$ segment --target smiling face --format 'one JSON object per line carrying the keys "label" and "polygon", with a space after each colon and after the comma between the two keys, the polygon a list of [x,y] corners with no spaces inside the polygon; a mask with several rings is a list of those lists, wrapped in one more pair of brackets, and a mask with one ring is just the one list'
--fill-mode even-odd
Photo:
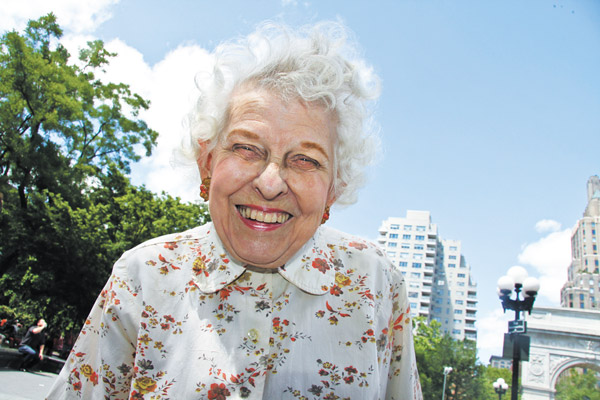
{"label": "smiling face", "polygon": [[232,96],[229,118],[220,142],[204,159],[199,160],[200,172],[211,176],[209,209],[216,231],[230,254],[241,262],[262,268],[276,268],[282,266],[308,241],[320,224],[325,207],[335,201],[333,194],[333,160],[336,123],[334,116],[320,106],[302,103],[295,100],[286,103],[268,90],[251,87],[239,90]]}

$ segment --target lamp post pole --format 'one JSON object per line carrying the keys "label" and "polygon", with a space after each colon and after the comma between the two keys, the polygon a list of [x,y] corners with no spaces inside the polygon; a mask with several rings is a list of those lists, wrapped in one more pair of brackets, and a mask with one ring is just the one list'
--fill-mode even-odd
{"label": "lamp post pole", "polygon": [[493,385],[495,391],[498,395],[498,400],[502,400],[502,395],[506,393],[508,386],[503,378],[498,378],[493,384]]}
{"label": "lamp post pole", "polygon": [[447,366],[445,367],[443,372],[444,376],[443,384],[442,399],[443,400],[445,399],[445,392],[447,375],[453,370],[452,367]]}
{"label": "lamp post pole", "polygon": [[[515,266],[510,268],[505,276],[501,277],[498,281],[498,293],[505,313],[507,309],[515,311],[515,317],[513,321],[509,321],[508,326],[508,338],[505,334],[503,357],[512,358],[512,375],[511,400],[518,400],[518,385],[520,361],[527,361],[529,358],[529,338],[525,333],[527,332],[526,325],[526,321],[521,319],[521,312],[527,311],[531,313],[535,299],[540,287],[539,281],[533,277],[528,277],[527,272],[523,267]],[[515,299],[511,298],[513,290],[515,294]],[[519,298],[521,293],[523,293],[523,299]]]}

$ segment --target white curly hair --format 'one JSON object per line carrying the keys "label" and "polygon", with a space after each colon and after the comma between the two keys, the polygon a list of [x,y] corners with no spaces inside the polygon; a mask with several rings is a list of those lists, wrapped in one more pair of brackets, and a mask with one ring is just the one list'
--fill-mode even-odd
{"label": "white curly hair", "polygon": [[234,90],[247,83],[272,91],[285,101],[294,100],[320,104],[337,117],[337,135],[335,144],[333,189],[337,199],[336,204],[346,205],[354,203],[357,197],[357,190],[363,185],[365,178],[365,168],[374,158],[379,141],[372,117],[373,106],[379,93],[379,79],[358,54],[356,47],[349,38],[349,30],[340,22],[323,22],[296,30],[278,24],[266,23],[259,26],[256,31],[246,37],[219,45],[214,52],[214,64],[211,72],[198,74],[195,81],[201,93],[189,117],[187,134],[178,152],[193,161],[201,157],[200,141],[209,144],[203,151],[210,151],[220,140],[228,118],[230,98]]}

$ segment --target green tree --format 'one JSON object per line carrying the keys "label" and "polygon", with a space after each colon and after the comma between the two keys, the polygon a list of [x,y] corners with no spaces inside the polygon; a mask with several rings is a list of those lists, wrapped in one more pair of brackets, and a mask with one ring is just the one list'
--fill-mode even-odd
{"label": "green tree", "polygon": [[122,252],[149,238],[203,224],[209,219],[206,208],[202,205],[185,203],[164,193],[157,195],[142,187],[134,187],[127,177],[130,164],[140,158],[138,151],[143,148],[149,156],[158,135],[139,118],[139,111],[148,108],[148,102],[130,90],[126,84],[103,83],[94,76],[115,55],[105,51],[102,41],[91,42],[81,51],[78,63],[71,63],[69,54],[60,43],[62,33],[52,13],[35,21],[30,21],[24,33],[8,32],[0,37],[0,242],[0,303],[19,316],[32,320],[36,316],[45,316],[52,330],[78,330],[110,272],[112,265]]}
{"label": "green tree", "polygon": [[476,347],[474,342],[468,340],[460,341],[453,339],[450,335],[441,333],[441,324],[434,320],[428,324],[424,318],[420,317],[416,319],[417,329],[415,337],[415,351],[424,398],[429,399],[442,398],[442,393],[444,376],[443,372],[445,366],[450,366],[454,369],[447,377],[445,398],[449,400],[468,399],[482,399],[485,391],[483,386],[484,382],[483,375],[485,368],[477,363]]}
{"label": "green tree", "polygon": [[581,371],[575,368],[571,368],[568,372],[568,374],[563,374],[562,379],[560,379],[556,386],[556,391],[555,400],[580,400],[584,399],[593,400],[600,400],[600,380],[596,371],[588,369]]}

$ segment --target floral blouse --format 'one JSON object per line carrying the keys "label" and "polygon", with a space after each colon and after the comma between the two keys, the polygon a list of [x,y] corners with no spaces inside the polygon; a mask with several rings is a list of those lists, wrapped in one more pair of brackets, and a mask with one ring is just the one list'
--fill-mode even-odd
{"label": "floral blouse", "polygon": [[64,367],[47,399],[215,399],[422,399],[421,390],[415,361],[409,308],[404,281],[401,274],[375,245],[323,226],[286,265],[275,270],[249,269],[229,258],[211,223],[188,231],[151,240],[125,253],[115,265],[111,276],[96,302]]}

